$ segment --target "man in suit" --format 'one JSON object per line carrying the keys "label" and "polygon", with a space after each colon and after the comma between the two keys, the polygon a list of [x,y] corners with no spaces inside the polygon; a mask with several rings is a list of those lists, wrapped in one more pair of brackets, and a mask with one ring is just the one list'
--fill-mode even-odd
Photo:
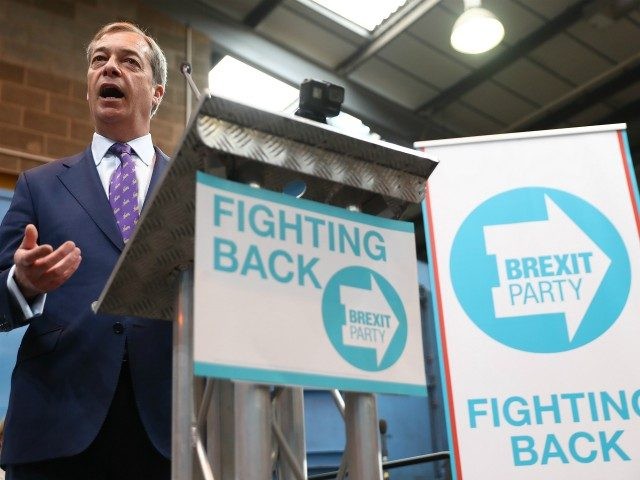
{"label": "man in suit", "polygon": [[0,227],[0,331],[30,324],[21,344],[13,374],[0,463],[7,469],[7,480],[54,480],[161,479],[170,477],[171,323],[150,319],[94,314],[90,305],[97,299],[137,221],[140,210],[168,162],[168,158],[152,144],[149,121],[164,96],[167,70],[165,56],[154,40],[132,24],[122,22],[107,25],[98,32],[88,47],[87,98],[96,130],[90,146],[81,154],[58,160],[19,175],[12,204]]}

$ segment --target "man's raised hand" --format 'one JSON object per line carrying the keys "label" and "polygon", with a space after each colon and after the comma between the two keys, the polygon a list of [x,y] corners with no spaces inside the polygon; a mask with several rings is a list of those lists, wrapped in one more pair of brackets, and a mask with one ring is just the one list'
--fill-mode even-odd
{"label": "man's raised hand", "polygon": [[81,261],[81,251],[72,241],[67,241],[55,250],[51,245],[37,245],[38,233],[34,224],[28,224],[23,239],[14,256],[15,267],[14,278],[25,298],[29,299],[41,294],[52,291],[67,281],[77,269]]}

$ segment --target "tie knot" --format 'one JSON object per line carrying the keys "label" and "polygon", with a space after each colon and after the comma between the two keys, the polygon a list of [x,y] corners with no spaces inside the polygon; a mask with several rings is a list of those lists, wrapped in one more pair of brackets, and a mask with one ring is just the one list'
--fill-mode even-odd
{"label": "tie knot", "polygon": [[112,145],[109,150],[111,152],[118,156],[122,161],[122,157],[126,154],[127,155],[131,155],[132,151],[132,150],[131,146],[125,143],[123,143],[117,142]]}

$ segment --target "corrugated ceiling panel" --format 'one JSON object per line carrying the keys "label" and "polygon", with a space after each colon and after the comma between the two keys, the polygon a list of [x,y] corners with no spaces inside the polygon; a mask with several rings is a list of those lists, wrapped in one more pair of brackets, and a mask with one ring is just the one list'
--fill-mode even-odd
{"label": "corrugated ceiling panel", "polygon": [[378,55],[393,63],[398,65],[414,73],[439,89],[442,89],[459,80],[470,72],[469,68],[436,50],[427,46],[411,34],[402,34],[384,48]]}
{"label": "corrugated ceiling panel", "polygon": [[[508,0],[486,0],[482,2],[482,6],[495,14],[502,22],[505,28],[505,37],[503,41],[509,46],[514,44],[534,31],[542,26],[544,22],[539,16],[529,10],[522,7],[519,3]],[[531,4],[536,2],[527,2]]]}
{"label": "corrugated ceiling panel", "polygon": [[611,67],[611,63],[581,44],[566,35],[562,34],[551,39],[530,53],[531,57],[566,78],[579,85],[584,83]]}
{"label": "corrugated ceiling panel", "polygon": [[532,99],[532,100],[540,105],[546,104],[566,94],[572,90],[572,86],[547,70],[537,65],[528,59],[524,58],[516,61],[496,74],[495,78],[505,85]]}
{"label": "corrugated ceiling panel", "polygon": [[451,33],[451,29],[455,21],[455,16],[443,8],[438,4],[409,27],[410,31],[431,45],[436,45],[447,46],[447,48],[452,49],[449,44],[449,40]]}
{"label": "corrugated ceiling panel", "polygon": [[260,0],[199,0],[203,3],[223,12],[235,20],[242,21],[248,13],[250,13],[260,2]]}
{"label": "corrugated ceiling panel", "polygon": [[456,102],[430,116],[433,120],[459,132],[460,136],[491,134],[497,133],[501,131],[503,126],[491,120],[471,109],[459,102]]}
{"label": "corrugated ceiling panel", "polygon": [[581,0],[516,0],[517,2],[530,9],[549,19],[555,17],[564,11],[565,9]]}
{"label": "corrugated ceiling panel", "polygon": [[437,92],[433,89],[429,87],[398,70],[375,58],[373,58],[366,62],[353,72],[349,77],[354,80],[375,92],[412,110],[433,97]]}
{"label": "corrugated ceiling panel", "polygon": [[331,31],[345,40],[355,45],[360,45],[366,41],[366,38],[336,22],[332,19],[318,11],[312,10],[298,1],[299,0],[285,0],[281,5],[281,7],[308,19],[326,30]]}
{"label": "corrugated ceiling panel", "polygon": [[532,112],[536,107],[526,102],[493,82],[485,82],[480,85],[469,92],[462,97],[465,102],[485,112],[496,120],[505,124],[510,124]]}
{"label": "corrugated ceiling panel", "polygon": [[624,89],[612,96],[607,99],[607,103],[617,108],[621,108],[634,101],[640,99],[640,83],[636,83]]}
{"label": "corrugated ceiling panel", "polygon": [[603,118],[613,112],[613,109],[602,103],[593,105],[589,108],[582,111],[568,119],[569,123],[575,126],[587,126],[597,124],[601,124]]}
{"label": "corrugated ceiling panel", "polygon": [[316,62],[332,68],[355,51],[356,47],[333,33],[287,9],[278,8],[259,25],[257,30],[278,42]]}
{"label": "corrugated ceiling panel", "polygon": [[569,29],[570,33],[616,61],[622,61],[636,54],[640,51],[640,29],[633,23],[627,19],[622,18],[606,28],[596,28],[586,21],[579,22]]}

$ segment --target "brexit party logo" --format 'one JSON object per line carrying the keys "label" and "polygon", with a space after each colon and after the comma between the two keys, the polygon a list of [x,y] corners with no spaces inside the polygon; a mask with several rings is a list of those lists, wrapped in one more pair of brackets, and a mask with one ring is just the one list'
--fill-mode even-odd
{"label": "brexit party logo", "polygon": [[407,340],[407,317],[402,301],[393,286],[380,274],[368,268],[359,266],[351,266],[338,271],[329,281],[323,294],[322,313],[325,330],[334,348],[349,364],[366,371],[380,371],[390,367],[402,356]]}
{"label": "brexit party logo", "polygon": [[547,188],[531,187],[517,189],[498,194],[479,205],[463,222],[454,239],[450,260],[451,278],[457,298],[470,319],[485,333],[500,343],[519,350],[538,353],[560,352],[574,349],[594,341],[614,324],[627,301],[630,287],[630,265],[628,255],[621,237],[611,222],[597,209],[583,199],[563,191]]}

